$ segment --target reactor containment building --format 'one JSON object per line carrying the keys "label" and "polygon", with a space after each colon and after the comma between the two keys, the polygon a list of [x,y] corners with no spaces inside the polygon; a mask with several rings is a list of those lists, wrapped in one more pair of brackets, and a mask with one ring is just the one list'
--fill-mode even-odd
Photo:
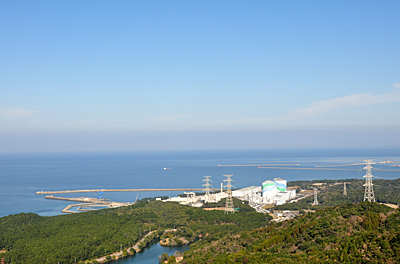
{"label": "reactor containment building", "polygon": [[273,180],[267,180],[262,183],[262,197],[263,203],[268,204],[277,204],[275,205],[283,204],[287,201],[291,199],[296,197],[296,190],[288,190],[287,187],[287,180],[285,180],[281,178],[276,178],[272,181]]}

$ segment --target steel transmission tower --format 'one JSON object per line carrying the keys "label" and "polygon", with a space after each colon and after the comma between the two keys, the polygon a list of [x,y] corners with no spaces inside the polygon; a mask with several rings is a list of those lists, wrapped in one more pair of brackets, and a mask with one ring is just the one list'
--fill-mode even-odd
{"label": "steel transmission tower", "polygon": [[210,185],[210,181],[212,184],[212,181],[210,179],[211,176],[203,176],[206,178],[202,180],[206,183],[201,186],[205,186],[205,187],[204,191],[206,192],[205,197],[205,203],[209,203],[210,201],[210,187],[213,188],[211,184]]}
{"label": "steel transmission tower", "polygon": [[346,183],[347,182],[344,182],[344,186],[343,195],[346,196],[347,196]]}
{"label": "steel transmission tower", "polygon": [[365,186],[364,201],[375,202],[375,198],[373,188],[372,178],[373,176],[371,170],[372,172],[372,167],[371,165],[373,160],[364,160],[366,163],[366,167],[363,168],[366,169],[366,175],[362,177],[366,178],[366,183],[362,186]]}
{"label": "steel transmission tower", "polygon": [[235,181],[230,178],[234,175],[223,175],[223,176],[228,178],[222,181],[227,182],[225,186],[227,189],[227,195],[226,202],[225,213],[234,213],[234,210],[232,196],[232,192],[231,190],[233,186],[233,185],[230,183]]}
{"label": "steel transmission tower", "polygon": [[313,205],[318,205],[317,194],[317,190],[319,189],[315,188],[314,189],[314,200]]}

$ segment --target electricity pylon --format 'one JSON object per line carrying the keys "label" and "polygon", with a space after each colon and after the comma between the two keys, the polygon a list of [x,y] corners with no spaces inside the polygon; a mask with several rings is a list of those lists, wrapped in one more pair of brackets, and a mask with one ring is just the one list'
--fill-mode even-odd
{"label": "electricity pylon", "polygon": [[[373,162],[373,160],[364,160],[364,163],[347,164],[341,165],[318,166],[316,166],[317,168],[326,167],[330,167],[349,166],[366,165],[363,169],[367,170],[366,171],[366,175],[362,177],[366,178],[366,183],[362,186],[365,186],[364,199],[364,201],[374,202],[376,201],[373,189],[372,178],[373,177],[372,172],[372,164],[382,164],[395,163],[400,161],[391,161]],[[328,169],[331,170],[336,170],[334,169]],[[338,169],[341,170],[346,170],[344,169]],[[384,170],[379,170],[382,171],[386,171]]]}
{"label": "electricity pylon", "polygon": [[315,188],[314,189],[314,200],[313,205],[318,205],[317,194],[317,190],[319,189]]}
{"label": "electricity pylon", "polygon": [[223,176],[228,178],[222,181],[226,182],[228,183],[224,186],[227,188],[227,195],[226,202],[225,213],[234,213],[233,201],[232,198],[232,192],[231,190],[233,186],[233,185],[230,183],[235,181],[230,178],[234,175],[223,175]]}
{"label": "electricity pylon", "polygon": [[375,164],[377,163],[372,163],[372,160],[364,160],[366,163],[366,167],[363,168],[366,169],[366,175],[362,177],[366,178],[366,183],[362,186],[365,186],[364,201],[375,202],[375,198],[373,188],[372,178],[373,176],[371,170],[372,172],[372,168],[371,164]]}
{"label": "electricity pylon", "polygon": [[205,191],[206,192],[205,197],[205,203],[209,203],[210,201],[210,197],[209,199],[210,193],[210,187],[213,188],[211,184],[210,185],[210,181],[212,184],[212,182],[209,178],[212,176],[203,176],[206,178],[202,180],[206,183],[201,186],[205,186],[204,192]]}

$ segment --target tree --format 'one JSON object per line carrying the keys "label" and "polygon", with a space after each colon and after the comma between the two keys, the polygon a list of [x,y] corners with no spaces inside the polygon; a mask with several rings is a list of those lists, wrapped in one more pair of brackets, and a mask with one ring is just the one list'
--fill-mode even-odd
{"label": "tree", "polygon": [[170,264],[175,263],[176,263],[176,259],[174,255],[172,255],[169,257],[168,264],[172,263]]}
{"label": "tree", "polygon": [[177,251],[177,249],[174,253],[174,256],[177,257],[183,257],[184,253],[185,252]]}
{"label": "tree", "polygon": [[163,263],[169,259],[169,254],[167,253],[162,253],[162,254],[158,256],[158,259],[160,264]]}

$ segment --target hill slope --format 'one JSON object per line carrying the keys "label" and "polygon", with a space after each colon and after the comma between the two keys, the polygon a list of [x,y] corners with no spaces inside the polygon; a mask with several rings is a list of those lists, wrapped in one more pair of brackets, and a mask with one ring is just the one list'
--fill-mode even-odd
{"label": "hill slope", "polygon": [[383,205],[376,203],[363,202],[358,204],[347,204],[320,210],[315,213],[309,213],[286,222],[278,223],[272,223],[266,227],[247,232],[242,232],[235,235],[228,235],[216,241],[201,241],[190,247],[189,251],[185,252],[184,259],[187,263],[317,263],[321,262],[332,263],[400,263],[400,212]]}
{"label": "hill slope", "polygon": [[176,228],[175,236],[183,237],[189,241],[193,241],[200,237],[214,238],[229,233],[237,233],[243,230],[252,230],[266,225],[269,218],[255,212],[248,205],[240,203],[241,209],[239,213],[226,215],[221,211],[206,211],[200,208],[189,207],[175,203],[165,203],[157,201],[140,201],[136,205],[69,215],[62,215],[50,217],[43,217],[33,213],[13,215],[0,218],[0,252],[0,258],[5,257],[5,263],[56,263],[65,264],[95,259],[131,246],[137,242],[152,230],[157,230],[157,236],[161,235],[166,229]]}

